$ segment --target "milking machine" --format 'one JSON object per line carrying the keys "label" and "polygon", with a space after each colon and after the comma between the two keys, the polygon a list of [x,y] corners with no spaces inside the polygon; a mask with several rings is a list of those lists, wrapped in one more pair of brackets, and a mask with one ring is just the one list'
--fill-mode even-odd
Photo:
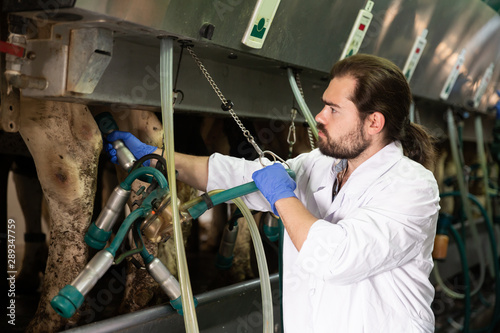
{"label": "milking machine", "polygon": [[[256,254],[261,285],[263,318],[263,328],[266,333],[274,331],[271,288],[265,255],[259,231],[252,214],[239,197],[258,190],[254,182],[247,183],[225,191],[213,191],[183,204],[177,199],[173,141],[173,102],[172,67],[173,39],[165,37],[160,39],[160,83],[162,114],[164,134],[165,159],[148,151],[144,157],[136,161],[134,156],[121,140],[110,142],[117,153],[117,161],[128,174],[125,180],[116,187],[96,221],[91,224],[85,236],[86,243],[91,247],[100,251],[94,256],[76,278],[52,299],[51,304],[56,312],[66,318],[72,317],[83,302],[85,297],[98,281],[113,264],[117,264],[127,257],[138,254],[142,257],[145,267],[169,298],[172,307],[184,316],[184,321],[187,331],[192,332],[198,331],[195,308],[196,300],[192,295],[184,249],[180,224],[197,218],[207,210],[218,204],[230,201],[235,203],[248,224]],[[221,100],[223,110],[229,112],[243,132],[248,141],[258,153],[260,162],[264,166],[263,159],[266,154],[271,156],[273,161],[285,162],[271,151],[262,151],[250,133],[243,125],[234,111],[234,104],[225,98],[189,44],[182,45],[191,55]],[[163,264],[145,249],[143,236],[153,242],[161,242],[172,237],[175,241],[179,278],[178,282]],[[222,245],[219,252],[218,261],[221,267],[228,267],[232,262],[232,255],[238,227],[236,222],[225,228]],[[151,184],[146,188],[142,187],[137,191],[139,207],[130,213],[121,224],[114,238],[110,241],[113,228],[118,221],[118,216],[131,196],[132,185],[137,179]],[[118,128],[110,113],[101,113],[95,118],[104,137]],[[264,218],[263,231],[271,241],[278,239],[280,227],[276,217]],[[130,233],[136,247],[124,253],[117,254],[122,244]],[[313,117],[309,115],[310,128],[316,130]],[[148,162],[152,159],[156,159],[156,168],[150,167]],[[294,171],[288,170],[290,176],[294,178]]]}
{"label": "milking machine", "polygon": [[[166,176],[167,170],[165,161],[157,155],[148,155],[136,161],[133,155],[122,142],[114,141],[113,147],[121,152],[118,160],[121,166],[130,172],[125,180],[116,187],[95,222],[91,224],[85,236],[85,241],[90,247],[100,250],[89,262],[82,271],[71,283],[60,290],[59,294],[52,299],[51,304],[56,312],[66,318],[71,317],[83,303],[85,296],[112,265],[121,262],[125,257],[136,254],[140,254],[147,270],[168,296],[172,307],[183,315],[183,310],[181,286],[159,259],[150,254],[145,248],[142,235],[154,242],[163,241],[173,236],[175,207],[178,211],[177,216],[182,222],[197,218],[207,210],[214,206],[231,200],[236,204],[248,223],[256,251],[263,296],[264,327],[268,329],[273,326],[272,319],[272,299],[266,260],[258,229],[251,213],[239,197],[258,190],[254,182],[247,183],[225,191],[213,191],[189,202],[183,203],[174,198]],[[148,188],[141,187],[135,194],[142,195],[140,207],[129,214],[122,223],[111,243],[106,247],[119,214],[130,197],[133,183],[138,179],[151,183]],[[237,231],[237,222],[225,229],[223,237],[225,241],[219,254],[219,263],[227,265],[231,259]],[[102,113],[95,118],[104,135],[118,129],[110,114]],[[117,257],[117,252],[131,231],[135,244],[135,248]],[[277,239],[277,220],[270,219],[265,226],[266,234],[272,239]],[[157,159],[157,168],[143,165],[145,161],[153,158]],[[287,170],[291,177],[295,177],[293,171]],[[193,301],[196,306],[196,298]]]}
{"label": "milking machine", "polygon": [[[143,259],[147,270],[160,285],[171,300],[172,306],[180,312],[182,308],[180,301],[180,291],[179,284],[164,265],[158,259],[148,253],[143,244],[141,234],[148,235],[147,238],[156,242],[170,238],[172,230],[172,203],[167,182],[164,175],[158,170],[151,167],[141,167],[133,172],[118,186],[110,197],[105,208],[89,229],[85,238],[88,245],[96,249],[101,249],[91,260],[77,277],[69,285],[65,286],[51,302],[52,307],[62,316],[66,318],[71,317],[83,302],[85,296],[116,260],[117,251],[131,229],[135,228],[139,237],[133,237],[139,241],[135,253],[139,252]],[[124,220],[110,245],[104,249],[111,235],[111,230],[117,219],[117,215],[123,208],[131,192],[132,183],[140,177],[147,175],[152,176],[158,183],[159,187],[150,193],[144,200],[141,206],[135,210]],[[228,190],[209,194],[211,205],[216,205],[253,192],[257,190],[254,181]],[[197,218],[208,209],[207,202],[198,197],[197,199],[179,206],[183,221],[193,218]],[[234,243],[229,232],[228,243]],[[293,172],[289,170],[289,175],[294,176]],[[233,229],[238,227],[236,223]]]}

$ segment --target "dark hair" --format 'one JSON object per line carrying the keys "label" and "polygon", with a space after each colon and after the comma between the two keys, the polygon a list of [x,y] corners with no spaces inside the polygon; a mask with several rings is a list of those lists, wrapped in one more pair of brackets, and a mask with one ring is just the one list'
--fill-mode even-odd
{"label": "dark hair", "polygon": [[409,122],[409,110],[412,98],[410,88],[405,77],[399,68],[389,60],[376,56],[364,54],[358,54],[337,62],[333,67],[330,73],[330,78],[350,76],[356,80],[354,95],[350,98],[359,111],[361,120],[365,119],[371,113],[380,112],[385,118],[384,132],[388,143],[397,140],[402,143],[404,154],[413,160],[418,162],[431,170],[434,165],[435,149],[432,137],[423,126]]}

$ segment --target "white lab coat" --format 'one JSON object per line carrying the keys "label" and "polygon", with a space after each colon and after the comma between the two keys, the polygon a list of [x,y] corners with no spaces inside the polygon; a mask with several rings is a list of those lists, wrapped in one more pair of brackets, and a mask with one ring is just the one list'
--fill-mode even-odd
{"label": "white lab coat", "polygon": [[[317,150],[299,156],[287,162],[296,173],[296,195],[312,214],[320,218],[312,226],[299,253],[286,233],[284,238],[283,261],[283,304],[285,332],[340,332],[344,333],[361,332],[434,332],[434,316],[430,306],[434,296],[434,289],[428,278],[433,266],[432,252],[439,206],[438,188],[433,174],[421,165],[404,156],[399,142],[392,142],[355,169],[332,203],[332,187],[337,173],[334,167],[335,159],[323,155]],[[262,167],[259,163],[215,154],[210,157],[208,190],[229,188],[251,181],[252,172]],[[270,205],[259,191],[244,197],[249,208],[259,210],[270,210]]]}

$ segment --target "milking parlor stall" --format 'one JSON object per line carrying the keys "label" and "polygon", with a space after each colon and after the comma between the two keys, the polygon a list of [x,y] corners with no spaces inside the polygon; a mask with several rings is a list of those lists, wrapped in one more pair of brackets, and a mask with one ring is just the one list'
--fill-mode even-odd
{"label": "milking parlor stall", "polygon": [[[390,60],[400,68],[412,91],[409,121],[427,127],[439,156],[432,171],[438,183],[441,200],[434,247],[434,268],[429,278],[436,292],[432,304],[436,332],[494,331],[500,318],[498,163],[500,159],[500,85],[500,1],[298,0],[167,0],[163,1],[113,0],[3,0],[0,21],[0,121],[2,282],[2,332],[282,332],[283,224],[274,213],[249,210],[241,199],[259,190],[251,179],[238,187],[205,193],[177,180],[174,151],[203,157],[218,153],[263,163],[280,163],[317,148],[318,134],[315,117],[324,107],[323,94],[329,83],[332,64],[357,54],[370,54]],[[124,141],[107,139],[115,131],[129,132],[152,149],[138,159]]]}

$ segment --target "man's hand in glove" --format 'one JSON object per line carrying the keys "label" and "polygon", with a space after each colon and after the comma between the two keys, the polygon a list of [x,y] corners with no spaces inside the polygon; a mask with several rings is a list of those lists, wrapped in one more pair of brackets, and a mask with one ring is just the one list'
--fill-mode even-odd
{"label": "man's hand in glove", "polygon": [[[146,155],[150,154],[156,151],[158,147],[151,146],[144,143],[137,138],[132,134],[128,132],[120,131],[115,131],[107,135],[106,139],[108,142],[104,143],[104,147],[105,151],[109,154],[113,163],[116,164],[118,163],[116,154],[116,150],[112,146],[111,142],[118,140],[122,140],[127,148],[128,148],[137,159],[139,159]],[[149,160],[143,164],[149,166]]]}
{"label": "man's hand in glove", "polygon": [[276,163],[266,167],[253,173],[252,177],[257,187],[268,201],[271,205],[273,211],[278,217],[278,213],[275,206],[277,200],[290,197],[296,197],[294,191],[296,187],[296,183],[289,175],[283,166],[283,165]]}

